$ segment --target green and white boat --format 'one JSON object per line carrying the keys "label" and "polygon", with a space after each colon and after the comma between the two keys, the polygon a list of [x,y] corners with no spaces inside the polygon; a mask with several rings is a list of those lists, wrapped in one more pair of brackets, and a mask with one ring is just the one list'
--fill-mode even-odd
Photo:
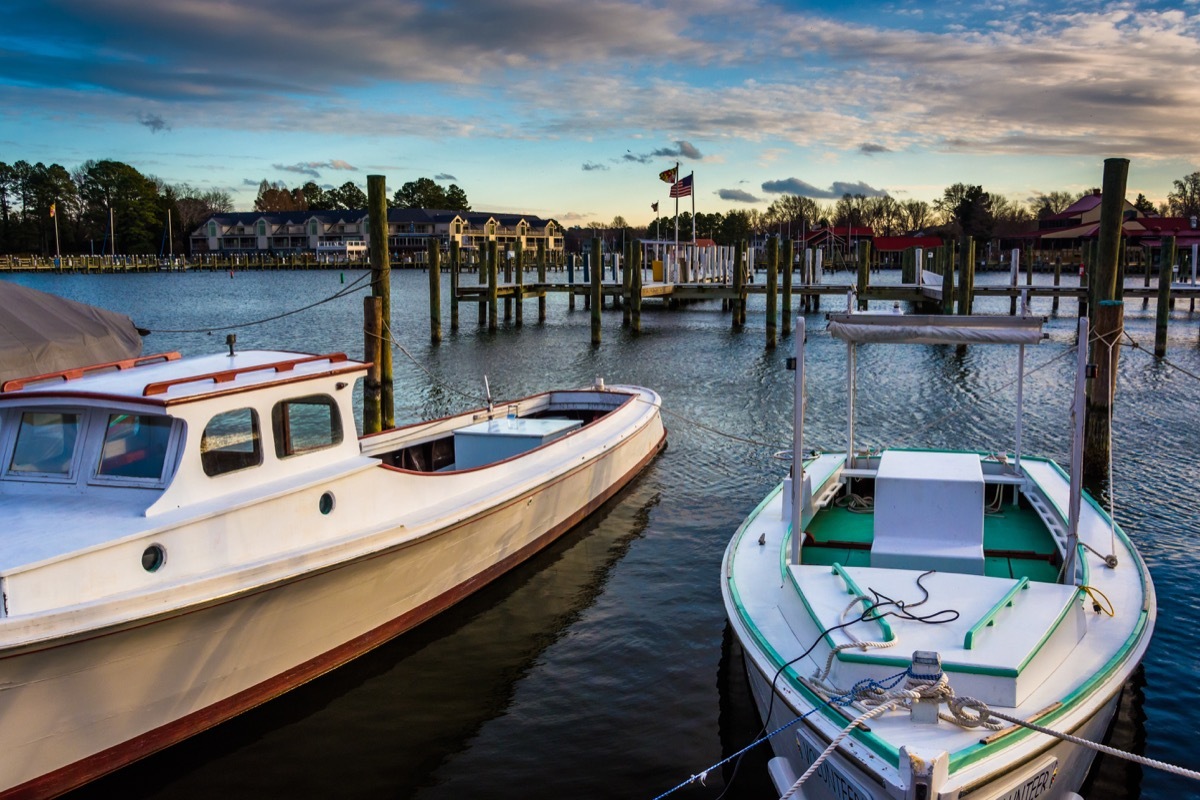
{"label": "green and white boat", "polygon": [[[1023,371],[1025,348],[1043,340],[1042,318],[831,314],[830,334],[847,342],[849,418],[846,452],[809,456],[759,504],[733,536],[722,563],[722,588],[727,615],[743,649],[752,690],[776,755],[768,764],[775,786],[784,797],[854,799],[1059,798],[1076,796],[1096,751],[1031,728],[1029,724],[1093,741],[1104,738],[1124,683],[1144,657],[1157,616],[1152,580],[1135,547],[1100,505],[1081,491],[1084,346],[1076,388],[1070,474],[1050,460],[1020,453],[1022,383],[1017,386],[1016,452],[996,455],[975,452],[892,449],[856,455],[854,437],[855,354],[860,343],[1005,343],[1019,348],[1018,375]],[[794,454],[803,450],[803,346],[797,346]],[[1087,321],[1080,320],[1080,342],[1087,342]]]}

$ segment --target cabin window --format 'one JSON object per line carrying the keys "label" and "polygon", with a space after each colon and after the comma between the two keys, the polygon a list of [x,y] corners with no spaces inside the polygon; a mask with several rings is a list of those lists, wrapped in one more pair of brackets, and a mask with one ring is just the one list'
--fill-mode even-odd
{"label": "cabin window", "polygon": [[12,457],[8,468],[9,474],[53,476],[70,476],[74,453],[80,425],[80,414],[69,412],[31,411],[22,414]]}
{"label": "cabin window", "polygon": [[162,479],[171,432],[172,422],[169,417],[149,415],[110,414],[96,476],[153,480],[158,482]]}
{"label": "cabin window", "polygon": [[272,413],[272,423],[277,455],[280,459],[337,446],[342,440],[342,426],[338,407],[334,399],[326,395],[311,395],[276,403]]}
{"label": "cabin window", "polygon": [[216,476],[260,465],[262,461],[261,437],[257,412],[249,407],[221,413],[213,417],[206,426],[201,441],[201,458],[204,471],[208,476]]}

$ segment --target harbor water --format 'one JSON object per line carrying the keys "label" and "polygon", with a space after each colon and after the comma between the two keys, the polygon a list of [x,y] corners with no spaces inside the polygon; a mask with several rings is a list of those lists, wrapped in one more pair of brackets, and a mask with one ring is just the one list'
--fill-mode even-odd
{"label": "harbor water", "polygon": [[[538,324],[536,300],[526,302],[523,329],[504,322],[493,335],[478,325],[475,304],[461,306],[461,330],[451,334],[446,301],[441,345],[429,344],[427,276],[419,271],[392,272],[396,418],[399,424],[481,406],[486,375],[496,401],[594,381],[643,384],[662,394],[669,448],[613,502],[540,555],[434,620],[357,660],[270,703],[73,793],[75,798],[529,798],[656,798],[742,748],[760,733],[740,658],[726,628],[719,585],[722,552],[737,526],[786,471],[791,432],[791,336],[766,349],[764,297],[751,297],[745,329],[735,333],[717,301],[671,311],[646,303],[640,336],[621,328],[621,312],[605,309],[602,345],[591,346],[584,304],[569,312],[565,295],[550,295],[547,322]],[[1130,347],[1122,352],[1114,416],[1113,481],[1102,495],[1151,568],[1157,592],[1159,623],[1142,671],[1127,688],[1111,739],[1116,746],[1198,770],[1200,761],[1190,744],[1200,662],[1200,627],[1189,615],[1200,606],[1196,453],[1200,452],[1200,353],[1197,320],[1184,300],[1171,318],[1168,358],[1179,370]],[[363,354],[362,293],[357,290],[298,314],[250,324],[330,297],[365,276],[360,272],[202,272],[119,275],[12,275],[12,281],[127,314],[151,333],[145,351],[223,352],[226,332],[236,332],[238,347]],[[1003,452],[1014,447],[1016,352],[1004,347],[868,346],[860,348],[856,432],[859,446],[947,446]],[[1051,337],[1028,353],[1023,451],[1067,462],[1076,301],[1065,299],[1046,327]],[[845,447],[845,346],[829,337],[821,314],[809,314],[807,446],[836,451]],[[1085,798],[1192,797],[1200,788],[1190,781],[1108,758],[1097,762]],[[690,798],[774,798],[766,773],[767,747],[761,746],[669,795]],[[1152,348],[1155,309],[1128,301],[1125,326],[1133,340]],[[977,300],[976,312],[1007,313],[1007,298]],[[1005,281],[1008,275],[980,274],[976,285]],[[1051,300],[1038,298],[1032,311],[1049,316]],[[823,298],[824,310],[845,306],[845,299]]]}

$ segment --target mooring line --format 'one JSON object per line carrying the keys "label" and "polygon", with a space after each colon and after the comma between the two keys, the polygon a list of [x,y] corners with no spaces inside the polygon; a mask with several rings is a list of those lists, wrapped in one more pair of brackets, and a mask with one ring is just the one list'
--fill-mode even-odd
{"label": "mooring line", "polygon": [[258,325],[284,318],[308,310],[366,288],[357,285],[372,275],[368,272],[355,280],[349,285],[330,296],[318,301],[302,307],[265,318],[257,320],[222,326],[217,326],[194,329],[165,329],[159,328],[147,329],[151,333],[208,333]]}

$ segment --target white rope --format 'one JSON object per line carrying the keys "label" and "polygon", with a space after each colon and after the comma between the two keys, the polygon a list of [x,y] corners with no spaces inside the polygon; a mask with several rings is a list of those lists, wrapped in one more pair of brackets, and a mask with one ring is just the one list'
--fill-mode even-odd
{"label": "white rope", "polygon": [[882,714],[901,701],[897,700],[890,704],[880,705],[858,716],[835,737],[828,746],[809,767],[780,798],[780,800],[790,800],[810,776],[816,772],[819,767],[856,726],[874,717]]}
{"label": "white rope", "polygon": [[1195,771],[1124,751],[1068,734],[1053,730],[1037,724],[991,710],[991,715],[1005,721],[1078,745],[1092,749],[1104,754],[1131,761],[1142,765],[1161,770],[1195,780],[1200,780],[1200,772]]}

